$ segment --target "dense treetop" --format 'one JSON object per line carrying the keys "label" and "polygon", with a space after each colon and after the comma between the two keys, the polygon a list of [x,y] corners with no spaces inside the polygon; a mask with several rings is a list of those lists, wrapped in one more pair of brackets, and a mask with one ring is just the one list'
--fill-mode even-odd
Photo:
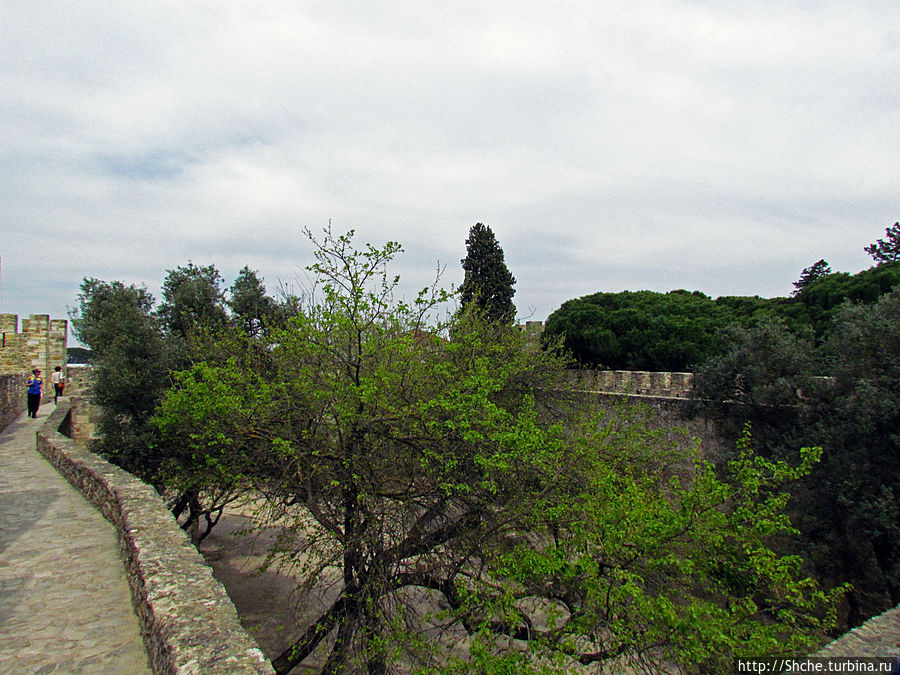
{"label": "dense treetop", "polygon": [[544,340],[561,337],[565,347],[581,366],[609,369],[680,371],[693,370],[720,351],[722,341],[730,327],[754,325],[761,321],[774,318],[784,321],[795,332],[812,331],[820,341],[825,337],[833,317],[844,302],[871,303],[900,284],[900,262],[883,263],[855,274],[829,272],[826,261],[820,261],[804,272],[793,296],[767,299],[757,296],[725,296],[713,299],[701,293],[681,290],[664,293],[648,291],[609,293],[597,293],[566,302],[547,319]]}
{"label": "dense treetop", "polygon": [[513,302],[515,279],[505,264],[503,251],[491,228],[481,223],[476,223],[470,230],[466,243],[467,255],[461,262],[465,273],[464,280],[460,290],[460,304],[464,307],[472,303],[480,309],[488,320],[509,324],[515,320],[515,306]]}

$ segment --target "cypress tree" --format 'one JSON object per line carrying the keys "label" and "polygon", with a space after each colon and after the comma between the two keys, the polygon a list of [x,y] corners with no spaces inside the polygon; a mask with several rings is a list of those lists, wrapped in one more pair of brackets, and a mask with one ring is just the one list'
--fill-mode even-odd
{"label": "cypress tree", "polygon": [[504,262],[504,253],[490,227],[478,222],[470,230],[466,241],[467,255],[461,262],[465,273],[464,281],[460,289],[462,308],[473,302],[482,311],[487,320],[509,324],[515,320],[516,309],[512,301],[515,291],[513,287],[516,281]]}

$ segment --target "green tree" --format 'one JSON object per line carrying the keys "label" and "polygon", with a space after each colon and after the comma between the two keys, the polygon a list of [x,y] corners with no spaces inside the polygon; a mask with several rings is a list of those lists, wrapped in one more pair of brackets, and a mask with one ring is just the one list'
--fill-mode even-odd
{"label": "green tree", "polygon": [[221,471],[223,480],[242,480],[280,533],[268,560],[293,565],[308,592],[319,587],[324,609],[273,665],[285,674],[320,646],[326,650],[324,673],[415,666],[426,672],[566,672],[598,664],[633,664],[661,673],[666,663],[677,663],[694,673],[725,668],[735,654],[803,653],[827,625],[834,601],[799,573],[799,559],[774,555],[767,539],[791,529],[781,512],[788,497],[781,486],[808,471],[817,452],[804,451],[799,469],[755,456],[745,438],[725,480],[695,453],[681,454],[624,409],[606,419],[559,393],[565,366],[549,351],[537,352],[517,330],[465,309],[441,323],[438,312],[450,295],[430,288],[409,302],[393,300],[397,281],[386,273],[389,262],[402,249],[395,243],[355,250],[351,234],[335,237],[330,232],[316,245],[316,262],[309,268],[319,282],[302,313],[272,335],[267,349],[250,340],[219,347],[233,356],[184,371],[162,404],[157,422],[164,437],[182,445],[185,458]]}
{"label": "green tree", "polygon": [[796,296],[812,283],[816,281],[824,276],[832,273],[830,266],[824,259],[821,259],[809,267],[804,268],[798,281],[793,284],[795,288],[791,295]]}
{"label": "green tree", "polygon": [[200,267],[189,262],[187,266],[182,266],[168,272],[162,287],[162,301],[158,309],[158,313],[166,330],[170,333],[185,338],[199,328],[211,331],[220,330],[227,322],[227,315],[224,293],[221,287],[223,280],[215,266],[211,265]]}
{"label": "green tree", "polygon": [[488,320],[509,324],[515,321],[515,307],[513,302],[515,279],[505,264],[503,251],[490,227],[478,222],[470,230],[466,241],[467,255],[461,262],[465,273],[464,280],[460,290],[460,301],[463,308],[472,303],[482,311]]}
{"label": "green tree", "polygon": [[794,297],[796,301],[778,306],[775,313],[788,319],[795,330],[800,329],[804,326],[811,327],[820,343],[824,341],[835,317],[844,303],[848,301],[858,303],[871,304],[900,284],[900,262],[885,262],[852,275],[847,273],[834,273],[826,274],[808,284]]}
{"label": "green tree", "polygon": [[900,222],[897,222],[893,225],[885,230],[886,235],[885,239],[879,239],[875,242],[864,249],[875,261],[879,263],[900,261]]}
{"label": "green tree", "polygon": [[267,324],[271,325],[278,315],[278,308],[275,300],[267,295],[265,286],[255,271],[245,266],[240,272],[230,289],[230,298],[227,305],[231,308],[234,321],[238,323],[246,334],[252,337],[262,332]]}
{"label": "green tree", "polygon": [[548,318],[544,333],[545,339],[561,338],[565,347],[581,365],[596,368],[671,371],[685,371],[697,366],[716,351],[718,333],[737,321],[735,312],[701,293],[678,290],[664,294],[649,291],[612,293],[598,293],[566,302]]}
{"label": "green tree", "polygon": [[830,523],[828,539],[832,543],[831,558],[846,561],[854,574],[849,578],[856,587],[856,595],[851,597],[861,620],[872,614],[900,603],[900,485],[900,360],[900,289],[895,289],[872,304],[846,304],[835,318],[825,349],[834,383],[824,403],[820,423],[826,433],[823,443],[831,456],[812,476],[828,486],[818,513]]}
{"label": "green tree", "polygon": [[694,403],[704,415],[717,421],[726,438],[737,438],[745,421],[752,421],[756,441],[766,455],[778,459],[796,458],[797,447],[814,444],[823,448],[822,460],[794,490],[799,549],[819,577],[833,584],[852,582],[842,622],[848,629],[900,602],[900,569],[897,564],[900,535],[900,501],[896,486],[900,481],[900,466],[896,431],[900,420],[900,289],[895,289],[872,303],[845,303],[835,309],[823,346],[817,349],[810,335],[798,336],[777,322],[729,332],[727,351],[707,362],[695,377]]}
{"label": "green tree", "polygon": [[[176,283],[178,272],[172,272],[169,277],[170,311],[163,316],[180,318],[171,324],[178,332],[166,332],[162,318],[154,309],[154,299],[146,288],[88,278],[83,281],[77,307],[71,314],[74,333],[92,351],[93,402],[99,409],[97,450],[108,459],[156,487],[170,502],[175,518],[181,518],[182,526],[200,538],[208,534],[223,506],[234,496],[229,484],[211,481],[212,468],[194,465],[179,452],[179,445],[172,443],[160,444],[158,430],[151,420],[162,395],[172,384],[171,375],[174,369],[186,367],[185,337],[181,330],[192,330],[185,321],[188,316],[203,316],[185,311],[183,301],[191,295],[184,290],[200,285]],[[205,517],[208,526],[204,532],[197,531],[196,526]]]}
{"label": "green tree", "polygon": [[145,287],[127,286],[120,281],[106,282],[86,277],[81,284],[77,308],[70,313],[74,333],[92,352],[93,397],[100,410],[98,426],[100,452],[127,470],[151,482],[156,482],[156,461],[146,449],[152,444],[153,430],[149,423],[157,401],[168,385],[168,374],[173,358],[159,321],[153,313],[154,299]]}

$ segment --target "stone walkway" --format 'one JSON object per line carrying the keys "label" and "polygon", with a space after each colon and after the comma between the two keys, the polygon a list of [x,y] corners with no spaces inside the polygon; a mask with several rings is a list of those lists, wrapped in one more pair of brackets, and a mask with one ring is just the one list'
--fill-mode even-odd
{"label": "stone walkway", "polygon": [[42,406],[37,420],[23,413],[0,434],[0,674],[84,673],[94,675],[136,675],[151,673],[122,564],[114,527],[36,451],[35,432],[52,410],[53,404]]}

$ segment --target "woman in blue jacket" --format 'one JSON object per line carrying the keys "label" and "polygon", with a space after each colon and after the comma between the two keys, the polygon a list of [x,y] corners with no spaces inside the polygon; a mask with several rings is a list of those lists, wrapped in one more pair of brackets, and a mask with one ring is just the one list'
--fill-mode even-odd
{"label": "woman in blue jacket", "polygon": [[26,379],[27,395],[27,407],[29,417],[36,418],[40,404],[42,395],[42,381],[40,369],[34,369],[31,376]]}

